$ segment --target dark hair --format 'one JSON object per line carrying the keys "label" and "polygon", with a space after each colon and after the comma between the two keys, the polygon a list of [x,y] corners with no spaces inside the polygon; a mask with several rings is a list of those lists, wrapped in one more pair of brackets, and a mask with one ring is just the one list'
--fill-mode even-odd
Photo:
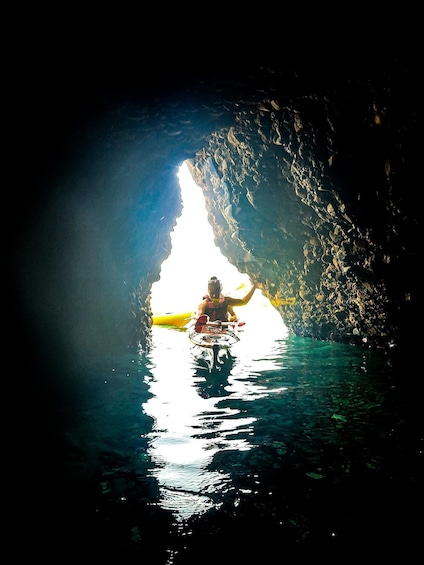
{"label": "dark hair", "polygon": [[213,297],[217,298],[220,293],[221,293],[222,289],[222,285],[220,280],[216,277],[211,277],[208,282],[208,288],[211,295]]}

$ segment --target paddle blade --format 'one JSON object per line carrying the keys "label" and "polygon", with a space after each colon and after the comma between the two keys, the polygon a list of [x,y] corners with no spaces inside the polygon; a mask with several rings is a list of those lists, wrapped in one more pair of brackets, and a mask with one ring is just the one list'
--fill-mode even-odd
{"label": "paddle blade", "polygon": [[203,331],[204,326],[208,323],[209,319],[209,315],[208,317],[205,313],[204,315],[199,316],[197,320],[196,321],[194,328],[195,332],[199,333]]}
{"label": "paddle blade", "polygon": [[296,301],[296,297],[291,297],[284,299],[278,298],[274,298],[270,299],[271,304],[276,307],[279,306],[284,306],[288,305],[292,306],[295,305]]}

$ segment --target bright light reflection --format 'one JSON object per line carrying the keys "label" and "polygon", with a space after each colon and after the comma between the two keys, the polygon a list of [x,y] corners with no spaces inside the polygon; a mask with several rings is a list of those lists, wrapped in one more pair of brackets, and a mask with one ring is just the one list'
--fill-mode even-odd
{"label": "bright light reflection", "polygon": [[[215,501],[219,492],[224,492],[231,479],[227,474],[207,470],[207,466],[216,452],[222,448],[246,449],[245,440],[225,439],[225,433],[232,426],[233,434],[241,427],[251,424],[251,419],[244,418],[240,421],[222,422],[222,416],[233,415],[230,409],[218,411],[214,407],[216,398],[205,399],[200,397],[194,386],[193,373],[189,370],[190,346],[185,332],[169,330],[159,327],[154,327],[154,333],[157,338],[151,356],[154,378],[148,382],[152,396],[143,406],[144,412],[154,418],[154,425],[150,437],[150,453],[155,466],[152,472],[161,486],[162,506],[174,512],[177,518],[185,519],[194,514],[199,514],[221,503]],[[213,421],[213,432],[219,440],[211,441],[211,437],[201,437],[206,432],[211,433],[209,421]],[[166,347],[167,335],[173,354],[167,354]]]}
{"label": "bright light reflection", "polygon": [[[219,507],[222,502],[222,495],[232,488],[230,475],[223,472],[213,471],[207,468],[216,452],[224,450],[245,451],[254,448],[254,426],[257,418],[248,417],[237,408],[219,404],[223,397],[201,395],[203,377],[196,376],[192,362],[192,349],[185,331],[170,329],[159,326],[153,326],[153,345],[150,355],[152,376],[148,380],[151,397],[143,406],[143,411],[155,420],[149,437],[149,450],[152,461],[155,465],[151,472],[158,481],[161,491],[161,506],[173,512],[177,519],[186,519],[195,514],[200,514],[213,507]],[[255,375],[259,374],[249,369],[256,366],[251,354],[256,350],[244,351],[240,362],[236,362],[224,385],[231,397],[251,401],[274,394],[285,394],[285,387],[265,386],[256,382]],[[276,369],[271,357],[256,363],[266,362],[269,370]],[[271,355],[279,356],[270,347]]]}
{"label": "bright light reflection", "polygon": [[[203,398],[199,393],[202,379],[193,377],[192,347],[184,331],[153,326],[152,375],[148,382],[152,396],[143,406],[144,412],[155,419],[150,438],[150,453],[155,466],[152,471],[161,486],[162,505],[183,519],[220,505],[219,494],[231,488],[230,476],[220,472],[213,472],[207,469],[215,453],[224,449],[244,451],[252,448],[251,440],[254,433],[255,418],[238,417],[234,409],[218,407],[216,397]],[[195,311],[205,292],[207,281],[211,276],[218,276],[223,282],[225,295],[243,296],[250,287],[249,278],[231,265],[214,244],[213,232],[208,220],[202,191],[194,182],[185,163],[179,171],[183,210],[171,235],[172,253],[162,265],[160,281],[153,285],[151,305],[154,313]],[[266,390],[252,382],[248,375],[275,368],[275,340],[284,340],[287,336],[287,330],[279,314],[258,289],[249,304],[235,311],[246,323],[240,341],[234,348],[234,354],[242,359],[242,363],[235,364],[225,387],[233,396],[250,400],[266,396]],[[243,282],[245,287],[235,292]],[[275,389],[276,394],[284,391]]]}

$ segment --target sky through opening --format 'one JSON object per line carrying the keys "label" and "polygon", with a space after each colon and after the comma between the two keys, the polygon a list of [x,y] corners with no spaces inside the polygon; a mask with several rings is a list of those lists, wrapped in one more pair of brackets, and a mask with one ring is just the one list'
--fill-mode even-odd
{"label": "sky through opening", "polygon": [[[240,298],[250,289],[250,280],[247,274],[239,272],[222,254],[214,242],[212,227],[209,223],[202,190],[195,183],[186,164],[184,162],[178,172],[183,209],[171,234],[172,251],[161,267],[160,280],[152,285],[151,306],[154,314],[173,313],[195,311],[203,296],[207,291],[207,282],[211,276],[216,276],[222,281],[224,294]],[[249,304],[235,310],[241,319],[251,318],[254,312],[259,312],[263,323],[264,315],[277,319],[284,325],[278,313],[258,288]]]}

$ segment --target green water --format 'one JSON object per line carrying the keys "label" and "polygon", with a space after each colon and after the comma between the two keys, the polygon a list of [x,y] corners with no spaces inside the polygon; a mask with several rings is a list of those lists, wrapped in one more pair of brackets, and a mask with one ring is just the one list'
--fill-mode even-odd
{"label": "green water", "polygon": [[391,356],[350,346],[291,337],[280,328],[274,332],[261,331],[261,340],[254,331],[247,332],[233,349],[233,358],[218,371],[209,373],[184,331],[153,327],[154,348],[148,355],[129,355],[79,362],[74,387],[78,391],[67,408],[69,424],[66,439],[48,473],[48,488],[55,492],[50,503],[54,535],[63,547],[84,548],[103,562],[165,564],[216,563],[283,563],[287,556],[317,556],[345,560],[354,555],[388,555],[400,550],[405,559],[420,544],[424,446],[421,401],[405,382],[405,377]]}

